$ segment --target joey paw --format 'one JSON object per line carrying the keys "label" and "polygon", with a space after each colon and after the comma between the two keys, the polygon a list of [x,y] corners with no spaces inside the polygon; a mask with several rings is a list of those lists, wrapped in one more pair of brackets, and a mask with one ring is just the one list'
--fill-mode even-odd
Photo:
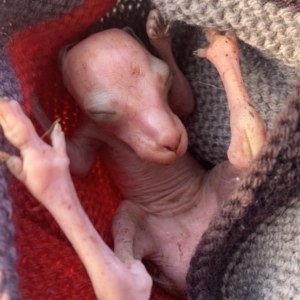
{"label": "joey paw", "polygon": [[170,37],[172,27],[171,22],[165,20],[157,9],[152,9],[149,14],[146,25],[147,34],[150,39],[162,39],[168,37]]}
{"label": "joey paw", "polygon": [[59,124],[55,125],[51,135],[52,146],[43,142],[37,134],[30,119],[26,116],[20,105],[17,101],[4,99],[0,98],[0,124],[6,137],[11,144],[20,150],[20,157],[14,156],[4,157],[8,168],[18,180],[24,183],[33,196],[42,202],[57,191],[57,187],[63,185],[67,186],[70,185],[69,164],[69,159],[66,153],[66,148],[64,135]]}
{"label": "joey paw", "polygon": [[233,31],[228,31],[224,33],[215,28],[207,28],[206,31],[206,37],[209,43],[210,43],[208,47],[204,48],[200,48],[194,51],[193,54],[202,58],[206,58],[212,62],[215,65],[222,63],[231,59],[239,61],[238,41],[237,37]]}

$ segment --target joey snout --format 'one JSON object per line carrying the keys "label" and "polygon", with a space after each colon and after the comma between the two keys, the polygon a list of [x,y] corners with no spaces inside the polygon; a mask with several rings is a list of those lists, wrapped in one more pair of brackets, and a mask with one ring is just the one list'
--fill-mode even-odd
{"label": "joey snout", "polygon": [[177,159],[184,155],[187,150],[188,140],[186,131],[181,121],[171,110],[153,109],[148,109],[141,113],[133,120],[129,120],[125,130],[122,130],[120,134],[120,139],[131,147],[141,158],[160,164],[171,164]]}

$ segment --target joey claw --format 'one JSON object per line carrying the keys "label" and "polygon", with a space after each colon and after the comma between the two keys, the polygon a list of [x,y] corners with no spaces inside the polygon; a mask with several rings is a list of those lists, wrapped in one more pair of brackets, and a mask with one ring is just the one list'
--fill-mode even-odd
{"label": "joey claw", "polygon": [[3,151],[0,151],[0,161],[4,162],[8,162],[7,161],[11,156],[11,155]]}
{"label": "joey claw", "polygon": [[54,122],[46,132],[44,132],[44,133],[41,137],[42,140],[47,136],[54,130],[57,125],[59,125],[60,126],[60,131],[61,130],[61,126],[60,125],[59,123],[61,120],[59,117],[58,119],[54,121]]}
{"label": "joey claw", "polygon": [[57,150],[58,151],[62,154],[65,154],[66,152],[66,145],[65,136],[61,126],[59,122],[60,119],[59,119],[55,121],[53,129],[50,136],[53,149]]}
{"label": "joey claw", "polygon": [[218,29],[214,28],[208,28],[205,30],[205,34],[207,39],[209,43],[212,43],[214,41],[214,37],[217,35],[221,35],[221,33]]}
{"label": "joey claw", "polygon": [[193,55],[197,56],[201,58],[206,58],[207,49],[209,48],[200,48],[198,49],[194,51],[193,50]]}

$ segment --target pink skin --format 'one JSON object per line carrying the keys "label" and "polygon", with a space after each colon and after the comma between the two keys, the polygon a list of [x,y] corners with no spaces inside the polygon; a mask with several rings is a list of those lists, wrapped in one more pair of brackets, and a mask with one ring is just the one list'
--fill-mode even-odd
{"label": "pink skin", "polygon": [[[193,98],[191,90],[186,80],[180,72],[176,72],[164,62],[153,56],[136,40],[123,30],[117,29],[111,29],[91,36],[68,51],[62,65],[63,80],[66,86],[87,116],[88,122],[96,125],[95,134],[90,126],[90,135],[99,140],[103,141],[104,137],[96,136],[100,127],[103,134],[123,142],[133,149],[139,157],[154,162],[162,164],[170,164],[183,155],[187,148],[187,134],[179,118],[171,109],[168,102],[168,94],[171,86],[178,85],[178,77],[183,91],[175,96],[180,99],[181,116],[190,113],[193,109]],[[90,125],[84,124],[77,134],[82,134],[81,130],[86,132],[85,127]]]}
{"label": "pink skin", "polygon": [[[145,52],[131,52],[138,49],[138,43],[128,50],[133,40],[117,29],[104,34],[105,39],[118,36],[118,49],[121,59],[109,48],[109,58],[101,51],[97,40],[93,44],[91,39],[77,45],[66,55],[63,70],[65,83],[87,115],[87,120],[71,140],[67,140],[67,147],[60,125],[56,124],[51,135],[52,146],[46,144],[37,135],[30,120],[26,117],[16,101],[5,99],[0,100],[0,123],[8,140],[20,150],[21,157],[11,156],[6,163],[10,170],[52,214],[74,247],[88,272],[98,299],[121,300],[125,299],[142,300],[150,298],[152,279],[176,297],[184,298],[185,278],[191,257],[213,215],[229,196],[242,172],[257,153],[265,137],[264,125],[258,113],[254,110],[246,91],[240,74],[237,41],[233,34],[221,35],[217,30],[208,30],[207,35],[210,45],[207,49],[198,49],[195,54],[207,58],[216,66],[222,77],[228,98],[231,115],[232,142],[229,149],[229,160],[218,165],[207,173],[189,153],[185,153],[186,134],[178,120],[167,105],[168,83],[168,68],[165,63],[155,59]],[[115,215],[112,228],[115,247],[114,252],[108,248],[94,228],[81,206],[72,182],[68,168],[69,162],[66,147],[71,160],[86,153],[98,152],[107,164],[124,198]],[[147,24],[147,30],[150,40],[159,52],[163,48],[163,55],[172,56],[168,34],[160,36],[157,28],[162,25],[158,13],[155,9],[150,13]],[[189,93],[184,91],[181,98],[175,99],[177,85],[170,92],[169,105],[178,113],[187,113],[186,106],[193,107]],[[101,72],[87,64],[89,56],[95,58],[95,48],[102,53]],[[174,80],[186,84],[172,63],[173,58],[168,57],[171,68],[175,73]],[[131,55],[122,52],[121,46],[125,46]],[[79,174],[84,174],[88,168],[84,167],[83,171],[78,168]],[[172,163],[165,166],[155,162]],[[85,50],[87,56],[78,54]],[[137,61],[139,72],[135,73]],[[148,269],[141,263],[142,258]],[[147,97],[146,101],[140,96]]]}

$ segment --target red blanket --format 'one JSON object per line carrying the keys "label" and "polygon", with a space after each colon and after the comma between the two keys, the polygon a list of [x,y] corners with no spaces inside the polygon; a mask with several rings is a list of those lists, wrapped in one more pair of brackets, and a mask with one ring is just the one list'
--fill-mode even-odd
{"label": "red blanket", "polygon": [[[76,125],[80,115],[80,111],[63,85],[57,62],[58,53],[62,46],[83,38],[87,28],[115,4],[115,0],[86,0],[83,4],[69,13],[53,20],[49,20],[33,25],[14,34],[8,46],[8,52],[13,67],[21,85],[24,108],[30,114],[30,97],[37,97],[51,119],[61,118],[63,128],[67,135],[71,133]],[[79,259],[71,246],[52,217],[28,192],[18,181],[12,180],[11,194],[14,200],[14,221],[16,225],[16,241],[19,259],[18,266],[20,277],[20,286],[23,298],[32,300],[37,299],[63,299],[95,299],[91,283]],[[111,247],[112,241],[110,231],[112,216],[120,200],[120,195],[106,170],[99,159],[90,174],[84,179],[73,177],[78,194],[83,206],[98,232]],[[151,299],[170,299],[155,287],[155,292]],[[43,133],[36,123],[35,124],[39,133]]]}

